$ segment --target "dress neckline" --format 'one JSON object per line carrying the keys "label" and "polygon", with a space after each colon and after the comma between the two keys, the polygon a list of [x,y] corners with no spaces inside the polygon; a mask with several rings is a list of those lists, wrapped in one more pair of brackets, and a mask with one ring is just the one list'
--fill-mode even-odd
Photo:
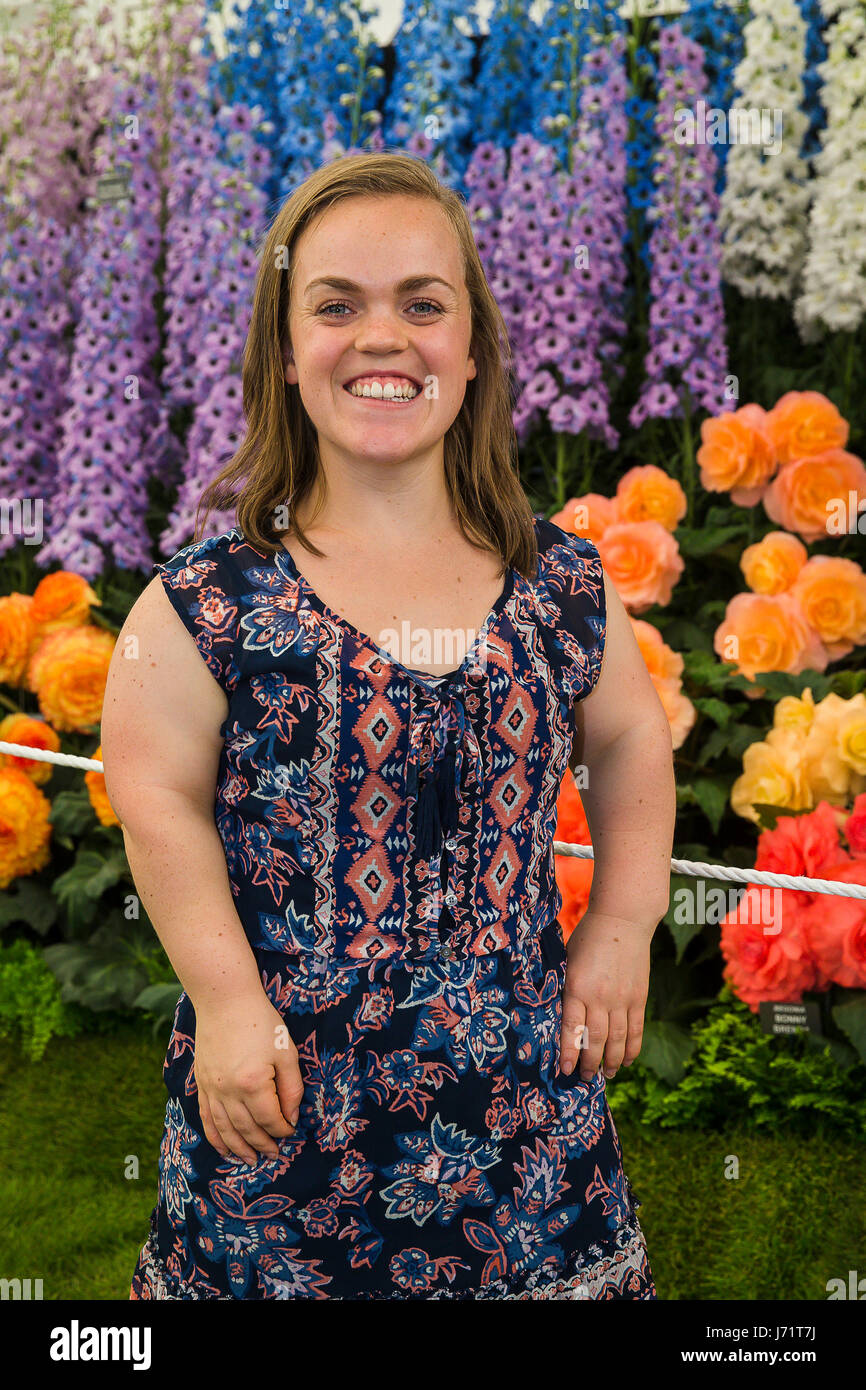
{"label": "dress neckline", "polygon": [[515,583],[515,571],[513,566],[508,566],[502,591],[484,621],[460,666],[448,673],[437,674],[418,668],[409,667],[399,661],[378,645],[370,635],[363,632],[325,604],[299,569],[291,553],[282,541],[279,541],[278,562],[283,570],[287,565],[291,577],[298,583],[310,604],[333,624],[348,631],[365,647],[375,652],[384,663],[426,683],[437,685],[460,675],[472,664],[479,646],[495,627],[514,591]]}

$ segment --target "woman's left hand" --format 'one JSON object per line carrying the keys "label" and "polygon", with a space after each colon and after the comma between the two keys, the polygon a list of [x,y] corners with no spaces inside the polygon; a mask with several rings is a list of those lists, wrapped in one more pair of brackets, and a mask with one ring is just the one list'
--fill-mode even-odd
{"label": "woman's left hand", "polygon": [[567,968],[563,992],[560,1043],[560,1070],[567,1075],[579,1064],[583,1081],[591,1081],[603,1062],[605,1078],[612,1077],[621,1064],[630,1065],[639,1054],[643,1034],[644,1012],[649,988],[650,944],[658,920],[637,922],[589,910],[584,914],[566,944]]}

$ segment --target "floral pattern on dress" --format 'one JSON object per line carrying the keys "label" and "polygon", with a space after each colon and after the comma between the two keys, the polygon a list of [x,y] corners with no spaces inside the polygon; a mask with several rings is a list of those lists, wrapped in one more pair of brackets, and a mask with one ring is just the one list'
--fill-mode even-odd
{"label": "floral pattern on dress", "polygon": [[481,634],[461,667],[441,678],[402,665],[321,603],[285,549],[273,557],[247,544],[239,528],[187,547],[158,568],[165,590],[227,700],[214,810],[233,898],[267,994],[295,1043],[304,1087],[297,1130],[251,1166],[216,1152],[204,1137],[194,1078],[196,1015],[185,992],[178,1001],[164,1064],[167,1104],[156,1203],[129,1290],[131,1298],[542,1299],[656,1298],[645,1244],[600,1071],[590,1082],[560,1075],[558,1047],[565,962],[552,848],[558,793],[571,750],[575,700],[585,698],[599,677],[605,634],[604,592],[599,554],[591,543],[536,517],[539,558],[534,582],[512,569]]}

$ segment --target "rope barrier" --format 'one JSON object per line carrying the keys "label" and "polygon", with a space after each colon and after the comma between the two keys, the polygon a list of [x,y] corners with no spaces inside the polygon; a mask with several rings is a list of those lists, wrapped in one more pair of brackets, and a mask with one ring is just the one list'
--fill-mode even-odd
{"label": "rope barrier", "polygon": [[[852,884],[830,880],[747,869],[676,858],[671,858],[671,871],[689,876],[705,877],[749,885],[761,885],[866,900],[866,885]],[[99,760],[34,748],[24,745],[0,741],[0,753],[104,773],[104,763]],[[554,854],[594,859],[593,846],[554,840]]]}

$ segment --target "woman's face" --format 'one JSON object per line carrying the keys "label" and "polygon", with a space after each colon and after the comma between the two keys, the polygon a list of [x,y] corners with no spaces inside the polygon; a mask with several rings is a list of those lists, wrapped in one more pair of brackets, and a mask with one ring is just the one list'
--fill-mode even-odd
{"label": "woman's face", "polygon": [[[444,436],[460,411],[468,380],[477,374],[469,349],[471,333],[470,306],[457,239],[445,214],[434,202],[409,195],[357,196],[338,203],[305,228],[295,245],[295,273],[289,319],[291,349],[287,348],[285,380],[298,384],[302,402],[317,432],[323,465],[336,461],[396,464],[415,459],[442,464]],[[345,384],[360,376],[375,378],[376,373],[413,379],[421,388],[410,402],[350,395]],[[400,286],[411,277],[427,283]],[[336,279],[349,283],[338,285],[317,282]]]}

